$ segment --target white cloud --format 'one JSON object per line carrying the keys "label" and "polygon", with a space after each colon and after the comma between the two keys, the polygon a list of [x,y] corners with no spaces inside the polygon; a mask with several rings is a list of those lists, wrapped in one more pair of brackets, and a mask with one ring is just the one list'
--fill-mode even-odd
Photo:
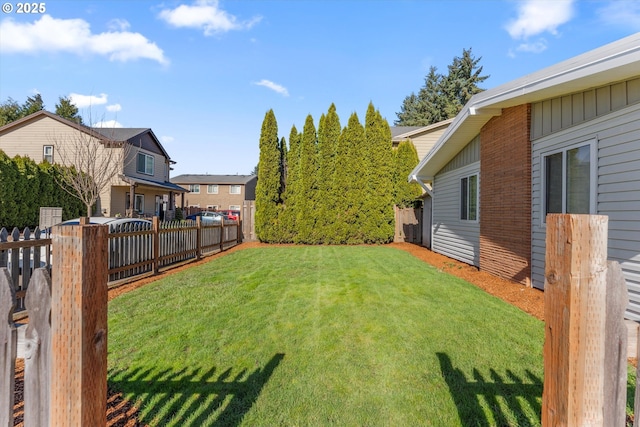
{"label": "white cloud", "polygon": [[117,112],[122,110],[122,108],[120,104],[111,104],[113,105],[108,105],[106,106],[106,110],[109,112]]}
{"label": "white cloud", "polygon": [[126,21],[115,21],[120,29],[98,34],[92,33],[88,22],[81,19],[57,19],[44,14],[40,19],[34,22],[19,23],[10,18],[6,18],[0,22],[0,53],[13,53],[68,52],[78,54],[95,54],[108,57],[112,61],[125,61],[143,58],[153,60],[165,65],[169,63],[162,50],[155,44],[139,33],[135,33],[122,30],[129,25]]}
{"label": "white cloud", "polygon": [[207,36],[214,34],[236,30],[249,29],[259,22],[263,18],[259,17],[255,17],[247,21],[239,21],[235,16],[228,13],[220,8],[218,0],[197,0],[191,5],[181,5],[173,9],[165,9],[160,12],[159,17],[170,25],[177,28],[191,28],[202,29]]}
{"label": "white cloud", "polygon": [[547,49],[547,42],[543,39],[539,39],[538,41],[529,43],[523,43],[518,46],[516,50],[521,52],[540,53]]}
{"label": "white cloud", "polygon": [[75,106],[79,108],[83,108],[90,107],[95,105],[99,105],[106,104],[108,95],[103,93],[98,96],[92,95],[83,95],[75,93],[71,93],[68,97]]}
{"label": "white cloud", "polygon": [[601,21],[608,25],[622,26],[627,27],[634,31],[640,31],[640,3],[636,0],[617,0],[615,1],[611,1],[605,6],[597,10],[597,13]]}
{"label": "white cloud", "polygon": [[506,25],[506,29],[513,39],[526,39],[529,37],[538,35],[545,32],[549,32],[553,35],[557,35],[559,26],[571,20],[574,14],[574,0],[526,0],[519,3],[518,14],[517,18]]}
{"label": "white cloud", "polygon": [[110,120],[108,121],[100,121],[93,124],[92,127],[99,128],[121,128],[124,126],[123,125],[115,120]]}
{"label": "white cloud", "polygon": [[161,143],[166,144],[170,144],[174,142],[175,140],[175,138],[171,136],[161,136],[160,139]]}
{"label": "white cloud", "polygon": [[127,20],[121,19],[113,19],[107,23],[107,27],[112,31],[125,31],[129,29],[130,28],[130,24]]}
{"label": "white cloud", "polygon": [[264,79],[260,81],[253,83],[253,84],[266,87],[288,98],[289,94],[289,93],[287,89],[283,86],[268,80]]}

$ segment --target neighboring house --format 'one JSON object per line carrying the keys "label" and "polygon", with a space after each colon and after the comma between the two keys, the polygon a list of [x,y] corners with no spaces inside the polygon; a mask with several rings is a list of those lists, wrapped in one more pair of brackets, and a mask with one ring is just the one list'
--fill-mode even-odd
{"label": "neighboring house", "polygon": [[414,127],[416,126],[397,126],[391,127],[393,148],[397,148],[398,144],[405,140],[411,140],[415,146],[419,159],[422,159],[432,148],[441,136],[454,119],[453,118],[426,126]]}
{"label": "neighboring house", "polygon": [[255,200],[255,191],[257,180],[257,175],[220,175],[198,174],[184,174],[172,178],[171,182],[180,186],[189,192],[183,195],[180,204],[181,208],[190,207],[196,207],[208,210],[241,210],[245,200]]}
{"label": "neighboring house", "polygon": [[608,257],[621,263],[628,287],[630,300],[626,316],[640,321],[640,33],[610,44],[476,95],[464,106],[434,147],[411,173],[410,180],[432,186],[432,215],[425,223],[432,231],[431,248],[435,251],[475,266],[494,275],[542,289],[544,284],[546,213],[580,213],[609,215]]}
{"label": "neighboring house", "polygon": [[184,189],[170,182],[169,175],[173,162],[150,128],[92,128],[78,124],[46,111],[39,111],[21,119],[0,127],[0,147],[10,158],[16,155],[27,156],[39,163],[45,160],[55,164],[61,161],[56,149],[71,147],[78,141],[99,140],[102,148],[101,154],[108,149],[122,150],[127,147],[120,174],[112,180],[111,185],[103,189],[98,200],[95,214],[107,216],[123,215],[146,216],[158,215],[162,218],[173,218],[175,207],[172,202],[176,193],[183,193]]}

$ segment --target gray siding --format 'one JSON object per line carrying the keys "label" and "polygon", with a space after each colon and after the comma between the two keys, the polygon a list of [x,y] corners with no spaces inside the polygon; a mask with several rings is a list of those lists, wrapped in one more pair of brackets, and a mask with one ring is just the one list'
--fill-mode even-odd
{"label": "gray siding", "polygon": [[558,132],[533,142],[532,147],[532,284],[541,289],[544,285],[544,267],[546,227],[542,223],[542,207],[541,154],[549,150],[564,148],[593,139],[597,139],[597,204],[596,213],[609,216],[608,259],[620,262],[627,282],[630,301],[627,312],[627,317],[640,321],[640,104],[636,104],[563,131]]}
{"label": "gray siding", "polygon": [[634,104],[640,102],[640,77],[631,80],[620,82],[589,90],[543,101],[532,104],[531,133],[531,139],[534,140],[568,128],[608,114]]}
{"label": "gray siding", "polygon": [[480,161],[480,135],[478,135],[470,142],[450,161],[438,172],[441,173],[451,171],[476,162]]}
{"label": "gray siding", "polygon": [[[466,221],[460,220],[460,179],[466,176],[478,174],[478,188],[480,188],[480,162],[478,161],[459,168],[437,174],[434,181],[432,240],[432,250],[447,256],[475,266],[479,266],[479,251],[480,225],[479,221]],[[478,192],[479,205],[481,198]],[[479,211],[481,216],[481,205]]]}

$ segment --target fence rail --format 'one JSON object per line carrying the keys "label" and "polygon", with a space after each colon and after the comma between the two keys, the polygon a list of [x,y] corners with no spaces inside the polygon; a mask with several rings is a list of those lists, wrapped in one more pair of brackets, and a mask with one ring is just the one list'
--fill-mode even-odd
{"label": "fence rail", "polygon": [[[239,221],[205,222],[199,220],[161,221],[155,216],[151,226],[139,223],[127,223],[110,226],[108,237],[108,274],[110,287],[117,286],[137,279],[142,275],[150,275],[180,263],[189,262],[231,248],[239,243],[241,237]],[[27,227],[22,233],[16,228],[10,233],[4,228],[0,228],[0,267],[7,267],[11,282],[16,292],[17,301],[14,311],[15,318],[24,317],[25,307],[24,300],[29,283],[34,270],[40,267],[46,268],[50,273],[55,260],[52,238],[43,238],[44,233],[37,227],[33,232]]]}

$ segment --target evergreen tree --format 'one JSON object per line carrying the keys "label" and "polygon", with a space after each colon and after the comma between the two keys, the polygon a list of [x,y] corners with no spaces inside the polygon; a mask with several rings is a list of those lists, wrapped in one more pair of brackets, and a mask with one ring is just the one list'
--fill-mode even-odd
{"label": "evergreen tree", "polygon": [[44,109],[44,104],[42,98],[40,94],[37,94],[32,97],[28,97],[26,101],[21,108],[21,117],[25,117],[36,112],[40,111]]}
{"label": "evergreen tree", "polygon": [[418,198],[423,193],[418,183],[409,183],[407,179],[408,176],[419,161],[416,149],[410,140],[400,142],[397,149],[394,154],[394,202],[399,208],[414,207]]}
{"label": "evergreen tree", "polygon": [[294,124],[290,130],[289,141],[289,149],[286,153],[286,157],[285,188],[283,194],[283,205],[281,215],[281,235],[279,240],[284,243],[291,243],[295,234],[296,214],[296,205],[299,164],[299,154],[300,136]]}
{"label": "evergreen tree", "polygon": [[9,97],[6,101],[0,104],[0,127],[5,125],[21,118],[22,114],[21,107],[16,101]]}
{"label": "evergreen tree", "polygon": [[328,243],[328,236],[333,222],[336,215],[335,208],[335,195],[338,190],[335,187],[336,152],[341,130],[339,118],[333,103],[325,116],[323,113],[319,123],[318,134],[318,175],[317,208],[318,216],[316,226],[317,231],[321,237],[321,242]]}
{"label": "evergreen tree", "polygon": [[273,110],[269,110],[266,114],[262,126],[260,140],[260,149],[258,177],[256,188],[256,201],[255,226],[256,234],[260,241],[267,242],[272,242],[277,240],[276,232],[277,226],[278,205],[281,197],[280,192],[281,179],[280,168],[280,154],[277,124]]}
{"label": "evergreen tree", "polygon": [[317,217],[317,144],[317,135],[312,116],[308,115],[305,122],[300,142],[298,181],[297,195],[296,200],[296,234],[293,242],[311,244],[318,243],[319,236],[315,228]]}
{"label": "evergreen tree", "polygon": [[59,97],[59,101],[56,105],[55,114],[59,116],[75,122],[79,124],[83,124],[82,116],[79,116],[78,111],[79,111],[75,104],[72,103],[70,98],[66,97]]}
{"label": "evergreen tree", "polygon": [[424,126],[455,117],[473,95],[483,90],[478,86],[490,76],[481,76],[483,67],[478,65],[482,58],[474,58],[471,49],[463,49],[462,57],[454,57],[452,62],[448,67],[448,75],[438,74],[436,67],[431,67],[428,74],[425,78],[425,84],[417,95],[413,93],[405,98],[401,107],[400,112],[396,113],[397,117],[395,124],[401,126]]}
{"label": "evergreen tree", "polygon": [[365,166],[367,172],[365,192],[363,196],[363,202],[361,226],[360,230],[363,234],[361,239],[366,243],[387,243],[393,239],[394,231],[393,188],[392,173],[393,169],[391,132],[387,121],[383,119],[378,110],[370,102],[365,119],[365,132],[366,142],[364,149],[366,160]]}

